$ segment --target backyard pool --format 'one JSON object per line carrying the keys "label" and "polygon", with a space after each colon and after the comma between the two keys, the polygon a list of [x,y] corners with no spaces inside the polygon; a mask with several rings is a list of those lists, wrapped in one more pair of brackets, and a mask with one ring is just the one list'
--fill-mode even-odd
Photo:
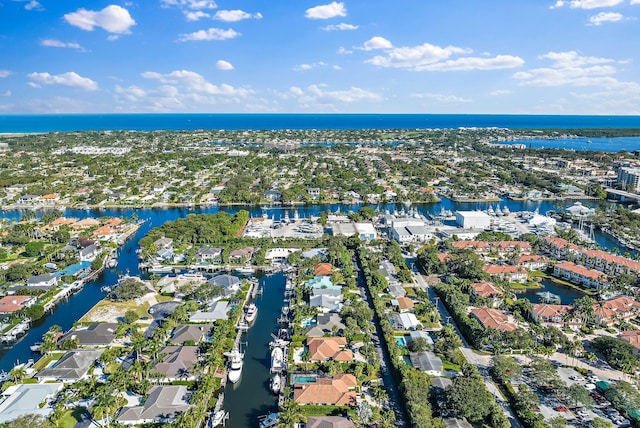
{"label": "backyard pool", "polygon": [[293,382],[291,383],[313,383],[316,381],[317,377],[318,376],[294,376],[293,378]]}

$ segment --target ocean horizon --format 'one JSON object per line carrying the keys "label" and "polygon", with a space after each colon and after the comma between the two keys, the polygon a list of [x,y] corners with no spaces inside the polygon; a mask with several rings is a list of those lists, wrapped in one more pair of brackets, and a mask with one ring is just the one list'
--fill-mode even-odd
{"label": "ocean horizon", "polygon": [[471,128],[554,129],[619,128],[640,128],[640,116],[551,115],[460,114],[359,114],[255,113],[132,113],[128,114],[10,114],[0,115],[0,133],[35,133],[89,131],[115,131],[119,130],[142,131],[164,130],[171,131],[215,130],[230,130],[337,129],[341,130],[352,129],[356,130],[373,129],[444,129]]}

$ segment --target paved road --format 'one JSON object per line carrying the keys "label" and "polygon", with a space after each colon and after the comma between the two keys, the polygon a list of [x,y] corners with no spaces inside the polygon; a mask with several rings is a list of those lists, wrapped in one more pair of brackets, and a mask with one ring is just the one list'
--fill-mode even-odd
{"label": "paved road", "polygon": [[[493,363],[490,355],[478,355],[472,350],[445,307],[433,290],[424,280],[421,274],[414,270],[413,273],[419,288],[427,292],[432,302],[436,305],[444,324],[448,324],[452,326],[458,335],[462,342],[463,346],[459,348],[469,363],[477,367],[484,380],[488,390],[495,396],[496,401],[503,411],[510,423],[512,428],[522,428],[509,404],[490,376],[489,370]],[[409,267],[412,264],[408,263]]]}
{"label": "paved road", "polygon": [[384,339],[380,339],[384,337],[380,324],[380,321],[375,311],[371,297],[363,274],[360,268],[359,261],[354,259],[354,263],[358,274],[357,282],[364,300],[373,311],[375,330],[372,334],[372,337],[380,365],[380,369],[385,388],[387,392],[391,406],[394,411],[396,418],[395,425],[399,427],[405,427],[409,426],[407,413],[403,404],[403,400],[398,389],[397,382],[393,375],[389,352]]}

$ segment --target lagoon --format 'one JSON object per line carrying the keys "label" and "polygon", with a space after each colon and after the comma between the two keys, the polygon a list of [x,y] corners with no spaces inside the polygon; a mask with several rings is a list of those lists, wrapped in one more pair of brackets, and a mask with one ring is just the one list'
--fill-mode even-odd
{"label": "lagoon", "polygon": [[628,151],[640,150],[640,137],[593,138],[580,138],[537,139],[516,140],[501,142],[506,145],[522,144],[529,148],[540,149],[555,149],[593,151],[616,152],[625,150]]}

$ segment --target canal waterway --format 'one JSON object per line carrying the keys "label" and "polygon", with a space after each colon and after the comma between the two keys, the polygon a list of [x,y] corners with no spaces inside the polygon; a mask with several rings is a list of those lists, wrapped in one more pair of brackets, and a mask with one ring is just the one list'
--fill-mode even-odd
{"label": "canal waterway", "polygon": [[[180,218],[192,213],[213,213],[223,210],[232,214],[242,209],[249,210],[253,217],[265,214],[277,220],[287,215],[292,218],[296,212],[302,217],[317,215],[322,211],[340,212],[344,213],[358,209],[360,205],[330,204],[293,207],[277,207],[266,209],[256,206],[211,207],[154,209],[110,208],[98,210],[89,210],[67,209],[65,213],[67,217],[83,218],[92,217],[111,217],[116,216],[128,218],[136,217],[146,221],[119,251],[117,268],[113,271],[107,271],[99,278],[93,282],[86,284],[84,288],[65,301],[60,302],[52,313],[33,323],[32,327],[27,334],[11,347],[0,348],[0,370],[9,371],[18,361],[22,362],[37,356],[31,353],[29,347],[40,340],[45,332],[53,325],[59,325],[65,331],[71,328],[73,324],[102,298],[101,287],[115,285],[119,273],[139,274],[138,263],[135,252],[139,241],[152,228],[160,226],[166,222]],[[512,211],[538,211],[543,214],[550,210],[559,211],[573,204],[575,201],[518,201],[508,200],[490,203],[485,202],[461,203],[444,198],[441,202],[430,204],[414,204],[412,207],[422,214],[437,214],[443,209],[452,211],[461,210],[486,209],[490,206],[506,206]],[[601,246],[610,250],[617,247],[622,255],[626,251],[613,238],[596,230],[595,239]],[[19,220],[25,211],[17,211],[0,211],[0,216],[12,220]],[[406,208],[400,204],[385,204],[375,207],[383,210],[396,211]],[[606,203],[594,201],[584,201],[585,206],[593,206]],[[44,211],[38,211],[36,215],[41,215]]]}
{"label": "canal waterway", "polygon": [[226,424],[226,428],[240,428],[258,426],[258,417],[278,410],[277,403],[277,397],[269,390],[270,370],[270,351],[269,344],[272,340],[271,333],[276,333],[278,329],[277,319],[281,311],[284,296],[285,276],[281,273],[261,277],[259,281],[263,291],[262,295],[258,295],[255,302],[258,309],[257,317],[250,329],[243,337],[244,362],[240,381],[236,384],[228,383],[225,392],[224,409],[229,413],[230,417]]}

